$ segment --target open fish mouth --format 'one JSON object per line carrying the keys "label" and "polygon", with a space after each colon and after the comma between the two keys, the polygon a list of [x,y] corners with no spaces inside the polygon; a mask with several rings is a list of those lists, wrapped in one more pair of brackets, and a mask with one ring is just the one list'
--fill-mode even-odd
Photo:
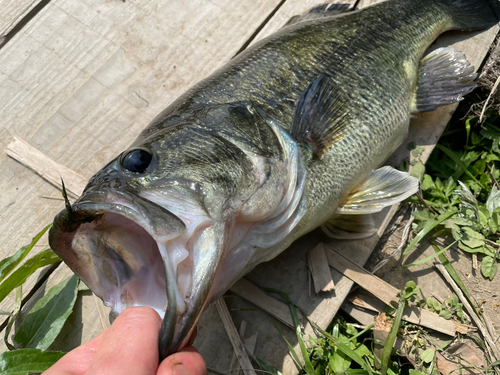
{"label": "open fish mouth", "polygon": [[[90,192],[81,197],[70,209],[63,210],[55,219],[49,235],[50,244],[53,249],[105,304],[118,313],[131,306],[148,306],[156,310],[164,320],[161,333],[166,346],[171,346],[177,328],[177,317],[185,314],[186,306],[184,298],[191,284],[189,276],[192,271],[192,259],[183,240],[187,228],[182,220],[163,207],[129,192],[106,190],[107,191]],[[177,276],[184,278],[183,286],[180,291]],[[182,276],[177,273],[181,267],[183,271]]]}

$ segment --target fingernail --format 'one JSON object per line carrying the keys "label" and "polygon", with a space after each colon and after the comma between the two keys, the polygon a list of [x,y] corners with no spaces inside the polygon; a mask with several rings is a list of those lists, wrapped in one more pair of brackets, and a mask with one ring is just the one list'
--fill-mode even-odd
{"label": "fingernail", "polygon": [[192,375],[190,371],[185,365],[181,364],[176,364],[174,367],[173,371],[173,375]]}

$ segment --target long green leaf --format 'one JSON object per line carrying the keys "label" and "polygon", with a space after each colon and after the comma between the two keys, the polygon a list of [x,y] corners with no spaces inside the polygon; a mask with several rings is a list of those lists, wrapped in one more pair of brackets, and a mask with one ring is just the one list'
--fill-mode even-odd
{"label": "long green leaf", "polygon": [[468,176],[481,186],[483,189],[485,188],[483,184],[475,178],[475,177],[468,169],[462,161],[454,152],[443,146],[439,144],[436,144],[436,148],[437,148],[442,151],[456,163],[463,171]]}
{"label": "long green leaf", "polygon": [[286,338],[280,328],[272,322],[271,323],[275,328],[281,336],[287,345],[290,351],[290,353],[296,364],[300,371],[302,364],[299,357],[298,356],[293,347],[290,343]]}
{"label": "long green leaf", "polygon": [[446,212],[436,217],[428,222],[411,242],[404,251],[401,257],[401,262],[404,263],[404,258],[416,245],[419,241],[440,224],[451,217],[451,216],[455,215],[455,212]]}
{"label": "long green leaf", "polygon": [[27,375],[33,373],[40,373],[45,371],[60,359],[66,353],[58,352],[44,352],[34,349],[21,349],[2,353],[0,356],[0,374],[5,375]]}
{"label": "long green leaf", "polygon": [[455,241],[449,245],[438,252],[432,255],[420,260],[413,263],[407,265],[403,265],[403,267],[409,267],[413,266],[420,265],[429,261],[437,257],[445,252],[459,241]]}
{"label": "long green leaf", "polygon": [[373,371],[363,358],[348,346],[337,338],[327,332],[322,330],[315,324],[315,328],[323,335],[333,342],[334,342],[336,348],[344,354],[353,360],[357,363],[367,372],[372,375]]}
{"label": "long green leaf", "polygon": [[397,336],[401,324],[403,313],[406,301],[403,295],[401,295],[391,330],[389,334],[382,353],[381,366],[381,374],[386,375],[389,367],[389,362],[390,358]]}
{"label": "long green leaf", "polygon": [[[459,276],[445,255],[442,253],[438,256],[440,261],[443,265],[449,274],[455,282],[460,288],[472,307],[476,314],[478,313],[464,284]],[[431,243],[435,252],[439,254],[440,250],[439,248],[435,243]]]}
{"label": "long green leaf", "polygon": [[61,282],[57,285],[51,288],[47,294],[39,300],[28,314],[20,326],[14,338],[14,339],[21,347],[45,350],[53,343],[73,309],[76,299],[78,291],[78,277],[74,274],[73,276]]}
{"label": "long green leaf", "polygon": [[289,306],[294,326],[300,349],[301,349],[302,356],[304,360],[304,368],[307,373],[311,375],[315,375],[315,372],[309,357],[305,343],[303,339],[301,330],[300,326],[300,322],[295,306],[292,302],[287,294],[278,290],[274,289],[266,289],[267,291],[272,292],[279,294],[281,298],[285,300]]}
{"label": "long green leaf", "polygon": [[23,247],[10,257],[3,259],[0,263],[0,282],[2,282],[7,275],[26,257],[40,239],[50,227],[53,224],[49,224],[33,238],[31,243],[28,245]]}
{"label": "long green leaf", "polygon": [[29,259],[21,266],[8,277],[0,286],[0,302],[13,290],[24,283],[30,275],[32,275],[38,268],[50,265],[60,260],[60,258],[51,250],[47,250]]}

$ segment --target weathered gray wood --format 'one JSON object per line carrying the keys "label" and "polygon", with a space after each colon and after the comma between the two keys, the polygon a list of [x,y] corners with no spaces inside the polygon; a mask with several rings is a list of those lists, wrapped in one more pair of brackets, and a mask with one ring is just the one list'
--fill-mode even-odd
{"label": "weathered gray wood", "polygon": [[328,265],[327,258],[325,252],[324,246],[322,243],[309,250],[307,254],[307,258],[310,272],[311,272],[312,278],[314,284],[314,288],[316,293],[323,292],[332,292],[334,288],[334,285]]}
{"label": "weathered gray wood", "polygon": [[64,177],[64,184],[68,195],[74,198],[78,198],[81,194],[88,180],[77,173],[62,165],[53,161],[34,147],[17,137],[13,137],[12,142],[7,146],[6,153],[9,156],[32,170],[48,182],[62,190],[63,175]]}
{"label": "weathered gray wood", "polygon": [[[274,16],[262,29],[257,35],[251,45],[275,32],[285,25],[293,16],[304,14],[314,7],[327,2],[324,1],[312,0],[305,0],[303,1],[286,1],[279,9]],[[329,4],[337,3],[340,4],[349,4],[352,8],[356,4],[356,0],[335,0],[333,1],[328,1]]]}
{"label": "weathered gray wood", "polygon": [[0,45],[2,44],[2,40],[4,36],[14,28],[36,5],[42,1],[40,0],[0,0]]}
{"label": "weathered gray wood", "polygon": [[[325,246],[326,254],[330,265],[360,286],[374,295],[386,304],[390,306],[396,305],[399,298],[399,290],[381,279],[371,274],[366,270],[335,251],[332,248]],[[444,319],[437,314],[415,307],[406,307],[403,316],[404,320],[441,332],[450,336],[454,337],[456,333],[456,326],[453,321]]]}
{"label": "weathered gray wood", "polygon": [[[236,7],[226,0],[200,0],[189,2],[159,0],[118,2],[55,0],[41,14],[0,51],[0,148],[4,148],[14,134],[19,136],[52,158],[87,177],[129,144],[148,121],[189,86],[229,59],[253,33],[279,1],[240,1]],[[58,191],[3,155],[0,160],[3,170],[0,180],[0,227],[3,233],[9,233],[0,249],[0,257],[11,253],[44,226],[62,206],[62,202],[39,199],[40,195],[59,196]],[[257,268],[248,277],[254,284],[283,290],[314,321],[322,327],[327,327],[353,283],[332,270],[332,276],[336,283],[335,296],[321,299],[307,292],[307,265],[302,260],[306,251],[324,238],[316,232],[292,245],[291,249],[274,260]],[[296,372],[284,342],[269,322],[267,314],[259,310],[241,311],[253,305],[234,297],[226,300],[233,309],[232,316],[236,323],[243,318],[249,322],[249,331],[259,333],[256,356],[288,374]],[[223,371],[229,368],[231,350],[215,310],[210,307],[199,324],[199,337],[195,342],[211,367]],[[334,243],[337,249],[361,265],[365,262],[394,212],[394,208],[380,214],[377,222],[382,224],[376,236],[361,242]],[[466,39],[473,35],[478,36],[462,44],[461,50],[469,57],[481,61],[497,31],[493,29],[481,34],[454,34],[442,39],[446,45],[459,38]],[[430,116],[421,118],[422,123],[431,122],[429,126],[412,127],[410,137],[419,145],[432,147],[447,121]],[[287,0],[266,27],[259,33],[258,39],[282,26],[290,17],[308,9],[317,3]],[[295,345],[294,332],[277,321],[289,340]],[[409,153],[405,144],[394,159],[396,164]],[[82,318],[86,325],[97,320],[95,313]],[[313,333],[310,327],[306,327],[306,336]]]}
{"label": "weathered gray wood", "polygon": [[232,344],[234,352],[236,355],[239,363],[242,370],[245,375],[256,375],[247,353],[234,324],[226,304],[222,298],[215,302],[217,309],[222,320],[228,336]]}
{"label": "weathered gray wood", "polygon": [[[113,157],[127,147],[154,116],[190,86],[203,78],[233,56],[275,8],[279,0],[240,1],[236,7],[229,2],[201,0],[186,2],[180,0],[102,1],[53,0],[0,51],[0,149],[4,150],[15,134],[50,157],[88,178]],[[57,190],[2,153],[0,159],[2,170],[0,177],[0,230],[3,235],[0,251],[0,258],[6,257],[28,242],[42,228],[52,221],[55,215],[63,206],[63,201],[40,198],[42,196],[61,197]],[[11,297],[0,303],[0,309],[10,310],[14,304]],[[25,287],[27,291],[36,279],[37,275],[29,279]]]}

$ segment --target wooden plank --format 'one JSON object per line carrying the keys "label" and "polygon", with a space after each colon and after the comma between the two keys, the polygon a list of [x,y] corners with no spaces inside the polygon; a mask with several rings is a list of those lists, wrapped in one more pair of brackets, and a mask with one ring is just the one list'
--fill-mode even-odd
{"label": "wooden plank", "polygon": [[[185,2],[180,0],[110,1],[90,0],[83,2],[75,0],[53,0],[7,44],[0,51],[0,149],[4,149],[16,135],[50,157],[88,179],[108,161],[127,147],[152,118],[190,86],[203,78],[233,56],[275,8],[279,0],[240,1],[237,7],[229,6],[228,1],[200,0]],[[0,228],[4,236],[0,250],[0,259],[10,255],[27,242],[63,208],[63,201],[45,199],[40,196],[60,197],[60,192],[2,153],[0,159],[2,170],[0,177]],[[9,296],[0,306],[4,310],[11,310],[14,300]],[[28,291],[36,280],[37,274],[29,280],[24,289]]]}
{"label": "wooden plank", "polygon": [[[279,9],[274,16],[262,29],[251,44],[253,44],[270,35],[282,27],[294,16],[303,14],[307,12],[312,8],[320,4],[325,3],[324,1],[312,0],[304,0],[302,1],[286,1]],[[356,4],[356,0],[335,0],[333,1],[328,1],[329,4],[349,4],[352,8]]]}
{"label": "wooden plank", "polygon": [[330,268],[329,268],[323,244],[319,244],[308,251],[307,255],[308,265],[311,273],[316,293],[323,292],[331,292],[334,288],[334,284],[331,275]]}
{"label": "wooden plank", "polygon": [[258,287],[245,278],[241,278],[231,286],[230,291],[252,303],[287,325],[291,328],[294,328],[293,322],[290,313],[290,309],[285,303],[281,302],[276,299],[271,297]]}
{"label": "wooden plank", "polygon": [[[386,304],[390,306],[397,305],[399,298],[399,290],[395,288],[381,279],[375,276],[337,252],[332,248],[325,246],[326,254],[330,265],[360,286],[374,295]],[[450,336],[455,336],[456,332],[456,326],[454,322],[440,317],[436,314],[416,307],[407,307],[404,312],[403,319],[410,322],[441,332]]]}
{"label": "wooden plank", "polygon": [[2,0],[0,3],[0,45],[2,45],[2,39],[38,4],[42,1],[40,0]]}
{"label": "wooden plank", "polygon": [[252,365],[241,340],[235,327],[228,309],[227,306],[222,298],[221,298],[215,302],[215,303],[229,338],[233,346],[234,351],[238,359],[238,361],[242,370],[245,375],[256,375]]}
{"label": "wooden plank", "polygon": [[367,327],[374,324],[374,319],[376,315],[372,312],[369,312],[363,309],[358,308],[351,302],[346,300],[341,306],[342,311],[348,314],[353,318],[364,326]]}
{"label": "wooden plank", "polygon": [[[241,340],[246,350],[249,354],[253,355],[255,348],[257,337],[257,333],[245,339],[245,334],[247,322],[242,321],[238,332]],[[241,375],[241,367],[238,360],[236,353],[233,353],[233,355],[230,368],[231,374],[237,375]]]}
{"label": "wooden plank", "polygon": [[[0,51],[0,109],[5,116],[0,119],[0,148],[4,147],[13,134],[20,136],[55,160],[63,160],[66,166],[88,177],[109,159],[128,145],[142,127],[185,88],[227,60],[224,56],[232,56],[263,21],[278,2],[241,2],[238,7],[230,7],[228,1],[204,0],[184,4],[180,1],[153,1],[101,2],[91,0],[81,3],[71,0],[61,1],[53,0],[46,11]],[[61,202],[40,200],[38,195],[59,195],[55,190],[15,164],[0,158],[4,173],[0,178],[0,187],[4,193],[0,198],[0,223],[8,223],[13,236],[8,237],[0,250],[7,253],[14,250],[52,218],[62,206]],[[335,298],[317,299],[307,294],[307,265],[301,261],[305,251],[319,241],[310,236],[296,242],[288,252],[277,259],[256,269],[248,277],[254,284],[283,290],[316,322],[327,326],[353,282],[333,272],[336,283]],[[289,374],[297,373],[285,344],[268,321],[266,314],[236,310],[232,315],[237,320],[250,314],[263,320],[250,323],[252,331],[258,332],[264,343],[257,349],[256,356]],[[231,357],[223,358],[225,353],[229,353],[214,321],[213,309],[209,309],[201,320],[209,323],[203,327],[200,323],[200,336],[214,338],[213,342],[197,340],[211,367],[226,371]],[[345,254],[352,254],[358,265],[365,262],[395,209],[382,212],[378,219],[382,226],[377,236],[362,242],[343,244],[332,243]],[[464,44],[463,53],[482,59],[495,33],[490,31]],[[427,145],[435,143],[436,128],[444,128],[443,122],[435,121],[429,125],[411,130],[417,130],[416,145]],[[298,10],[300,1],[287,0],[274,17],[279,16],[288,6]],[[393,162],[397,165],[409,152],[405,144]],[[466,39],[470,34],[449,37],[445,44],[458,38]],[[297,12],[285,16],[279,27]],[[293,331],[286,336],[293,342]],[[29,206],[38,214],[33,216]],[[306,326],[306,334],[313,332]],[[318,231],[313,234],[322,238]]]}
{"label": "wooden plank", "polygon": [[[240,367],[239,365],[237,356],[235,352],[233,352],[233,356],[231,360],[230,371],[232,372],[234,371],[236,375],[238,375]],[[246,329],[247,322],[243,321],[240,323],[240,327],[238,331],[240,338],[243,342]]]}
{"label": "wooden plank", "polygon": [[444,265],[440,263],[437,263],[434,265],[441,274],[443,276],[459,298],[467,312],[483,337],[486,343],[487,348],[491,355],[495,361],[500,361],[500,348],[496,344],[496,338],[491,336],[487,328],[483,322],[480,318],[475,312],[459,286],[455,282],[449,274]]}
{"label": "wooden plank", "polygon": [[49,158],[37,149],[26,142],[15,136],[12,141],[7,147],[6,154],[27,167],[31,169],[41,177],[53,185],[62,190],[62,186],[61,181],[63,180],[68,194],[74,198],[78,198],[83,191],[87,182],[85,178],[73,171]]}

